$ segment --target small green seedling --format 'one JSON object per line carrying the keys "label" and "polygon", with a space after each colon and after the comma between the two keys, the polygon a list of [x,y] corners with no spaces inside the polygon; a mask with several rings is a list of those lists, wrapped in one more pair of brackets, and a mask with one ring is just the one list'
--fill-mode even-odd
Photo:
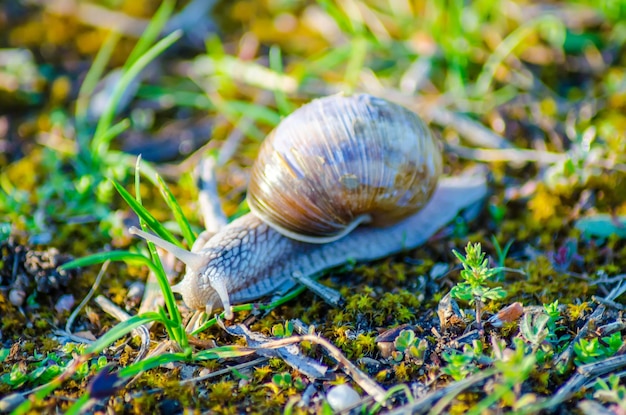
{"label": "small green seedling", "polygon": [[580,341],[574,345],[574,350],[576,357],[573,362],[578,366],[603,360],[616,354],[618,350],[622,347],[623,341],[620,333],[617,332],[608,337],[603,337],[600,341],[598,338],[586,339],[580,339]]}
{"label": "small green seedling", "polygon": [[394,361],[398,362],[398,363],[406,358],[418,362],[423,362],[425,353],[428,347],[428,342],[424,339],[419,340],[415,335],[415,331],[406,329],[400,332],[399,336],[395,339],[394,344],[396,351],[391,354]]}
{"label": "small green seedling", "polygon": [[497,273],[496,281],[502,281],[504,278],[504,273],[505,261],[511,247],[514,241],[513,239],[509,240],[504,246],[505,247],[501,246],[496,237],[492,236],[491,240],[492,240],[493,245],[496,252],[497,259],[497,263],[500,268]]}
{"label": "small green seedling", "polygon": [[482,252],[480,243],[472,244],[468,243],[465,256],[453,249],[453,254],[458,258],[464,268],[461,272],[462,281],[452,288],[451,295],[456,298],[476,305],[476,321],[480,330],[482,330],[481,317],[482,306],[486,300],[499,300],[504,299],[507,295],[506,291],[501,287],[490,288],[486,284],[492,281],[494,277],[501,271],[501,267],[495,268],[489,268],[489,261]]}
{"label": "small green seedling", "polygon": [[[62,373],[65,369],[70,361],[70,357],[63,357],[59,356],[55,353],[49,353],[45,356],[37,354],[34,356],[38,361],[26,368],[18,364],[14,364],[9,372],[0,376],[0,383],[6,384],[15,389],[25,384],[34,385],[41,385],[51,381]],[[79,365],[72,379],[80,380],[86,377],[92,371],[97,371],[107,364],[107,359],[103,356],[99,358]]]}
{"label": "small green seedling", "polygon": [[554,343],[549,339],[556,339],[556,335],[550,325],[550,316],[544,313],[533,315],[527,313],[523,317],[520,323],[520,332],[523,338],[530,346],[533,354],[535,354],[537,362],[541,365],[551,358],[554,353]]}
{"label": "small green seedling", "polygon": [[443,353],[442,356],[443,360],[447,362],[447,366],[441,369],[442,372],[447,375],[452,377],[456,382],[466,378],[469,374],[475,373],[478,369],[475,363],[474,356],[470,353],[460,353],[455,351],[451,353]]}
{"label": "small green seedling", "polygon": [[622,412],[626,412],[626,387],[620,384],[620,377],[614,374],[613,374],[608,377],[608,382],[602,379],[598,379],[595,386],[594,398],[607,403],[612,403],[618,405]]}
{"label": "small green seedling", "polygon": [[293,331],[294,329],[292,321],[288,321],[283,324],[277,324],[272,327],[272,335],[275,337],[280,338],[284,338],[289,337],[293,335]]}
{"label": "small green seedling", "polygon": [[290,387],[292,383],[292,377],[290,373],[284,372],[285,373],[281,373],[273,375],[272,380],[273,383],[280,388],[285,389]]}
{"label": "small green seedling", "polygon": [[276,374],[272,377],[272,383],[281,389],[287,389],[293,386],[296,390],[301,391],[305,389],[306,385],[300,377],[293,378],[291,374],[287,372]]}

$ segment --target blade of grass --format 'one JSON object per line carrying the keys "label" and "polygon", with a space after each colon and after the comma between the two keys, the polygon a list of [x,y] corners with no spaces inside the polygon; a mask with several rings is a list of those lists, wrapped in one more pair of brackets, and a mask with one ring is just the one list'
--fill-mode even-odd
{"label": "blade of grass", "polygon": [[86,348],[86,353],[99,353],[111,344],[130,332],[134,329],[145,324],[155,321],[162,321],[161,316],[155,312],[150,312],[140,315],[134,316],[127,320],[119,323],[97,340]]}
{"label": "blade of grass", "polygon": [[121,377],[133,377],[148,370],[170,363],[189,360],[189,356],[185,353],[167,353],[155,356],[152,356],[133,364],[121,369],[117,374]]}
{"label": "blade of grass", "polygon": [[[124,119],[119,122],[115,124],[102,134],[101,139],[104,141],[109,142],[129,128],[131,125],[130,119]],[[101,160],[106,158],[100,157]]]}
{"label": "blade of grass", "polygon": [[128,251],[110,251],[90,255],[67,262],[60,266],[59,269],[63,270],[67,270],[80,267],[86,267],[102,263],[108,260],[121,262],[120,261],[133,264],[136,263],[149,266],[153,266],[149,258],[141,254],[135,253]]}
{"label": "blade of grass", "polygon": [[[119,151],[112,150],[104,157],[108,164],[115,165],[123,165],[127,167],[129,172],[136,164],[137,156],[126,153]],[[141,173],[142,177],[146,179],[155,186],[158,186],[155,176],[156,176],[157,172],[148,161],[142,160],[142,166]]]}
{"label": "blade of grass", "polygon": [[125,201],[138,216],[143,220],[144,220],[150,229],[163,239],[176,245],[182,248],[182,244],[155,218],[139,203],[135,199],[130,193],[114,180],[111,180],[115,188]]}
{"label": "blade of grass", "polygon": [[563,24],[555,17],[550,15],[546,15],[530,21],[518,27],[512,32],[500,43],[489,57],[484,65],[482,70],[477,79],[474,89],[474,96],[479,97],[486,95],[492,82],[498,68],[505,58],[530,35],[535,32],[540,25],[553,25],[558,28],[563,28]]}
{"label": "blade of grass", "polygon": [[163,180],[159,174],[155,177],[159,184],[159,188],[164,199],[173,214],[181,230],[183,236],[187,242],[188,246],[192,246],[197,237],[193,231],[190,225],[182,211],[174,196],[167,185]]}
{"label": "blade of grass", "polygon": [[83,406],[87,404],[87,402],[91,399],[88,393],[86,393],[79,398],[70,406],[65,413],[65,415],[74,415],[81,414],[83,411]]}
{"label": "blade of grass", "polygon": [[355,26],[353,21],[338,7],[334,1],[328,0],[317,0],[317,2],[320,6],[338,25],[344,33],[352,35],[358,32],[358,30]]}
{"label": "blade of grass", "polygon": [[[240,116],[244,116],[258,123],[262,123],[274,127],[280,122],[282,115],[272,109],[265,106],[247,102],[234,100],[231,100],[224,103],[227,109]],[[291,106],[287,104],[289,106],[288,110],[291,111]]]}
{"label": "blade of grass", "polygon": [[[278,73],[282,74],[283,70],[281,50],[277,45],[273,45],[270,49],[269,54],[269,65],[272,70]],[[279,109],[280,115],[285,116],[291,112],[292,108],[284,92],[278,89],[274,89],[273,91],[277,107]]]}
{"label": "blade of grass", "polygon": [[[150,259],[143,255],[125,251],[110,251],[112,252],[98,253],[71,261],[62,265],[60,269],[65,270],[79,267],[83,267],[101,263],[107,260],[116,261],[122,261],[128,263],[139,263],[148,266],[155,275],[158,283],[170,312],[170,319],[173,323],[168,325],[169,321],[164,319],[160,319],[168,330],[172,332],[175,341],[185,345],[187,340],[181,323],[182,319],[176,305],[175,299],[168,282],[162,267],[158,261],[158,265]],[[158,255],[154,249],[154,254],[158,259]],[[181,338],[181,329],[184,337],[185,338]]]}
{"label": "blade of grass", "polygon": [[[76,124],[79,138],[87,138],[86,119],[89,103],[89,99],[96,87],[104,72],[112,54],[121,36],[119,32],[110,32],[110,33],[100,48],[81,85],[76,102],[75,113]],[[89,147],[79,139],[80,149],[84,151]]]}
{"label": "blade of grass", "polygon": [[[165,327],[168,333],[169,337],[178,343],[183,350],[188,346],[188,340],[182,324],[182,318],[176,304],[174,296],[161,261],[155,246],[152,242],[146,240],[154,267],[159,272],[153,272],[162,292],[166,306],[169,311],[169,319],[173,324],[166,323]],[[136,197],[135,201],[141,208],[145,210],[141,204],[140,183],[141,158],[140,155],[137,159],[135,167],[135,185]],[[158,310],[162,317],[162,321],[168,321],[167,317],[162,309]],[[146,222],[140,218],[141,227],[146,231]]]}
{"label": "blade of grass", "polygon": [[[159,256],[153,243],[149,241],[146,241],[152,262],[155,268],[161,271],[157,273],[153,273],[154,277],[158,279],[158,275],[164,275],[166,274]],[[142,203],[140,187],[141,155],[136,158],[135,167],[135,199],[143,208]],[[177,340],[177,334],[172,329],[168,323],[165,326],[168,336],[172,339]],[[167,321],[168,318],[161,306],[158,311],[162,321]],[[145,221],[139,218],[141,228],[145,231],[148,231]],[[158,281],[160,287],[165,287],[169,290],[169,285],[167,281],[166,282]],[[164,297],[168,297],[166,293],[162,293]]]}
{"label": "blade of grass", "polygon": [[247,356],[256,352],[254,349],[249,348],[235,345],[225,346],[217,347],[207,350],[203,350],[193,355],[193,360],[199,361],[206,360],[210,360],[230,358]]}
{"label": "blade of grass", "polygon": [[244,61],[232,56],[226,56],[217,58],[213,56],[205,56],[194,60],[193,71],[196,75],[204,77],[218,77],[227,79],[229,81],[238,81],[267,90],[271,90],[278,89],[288,94],[296,92],[298,87],[298,81],[292,76],[276,72],[267,67],[255,62]]}
{"label": "blade of grass", "polygon": [[311,58],[306,64],[306,72],[308,76],[332,70],[344,64],[348,60],[352,53],[351,44],[339,46],[324,52],[319,56]]}
{"label": "blade of grass", "polygon": [[193,91],[188,91],[176,89],[175,87],[167,87],[156,85],[141,85],[136,95],[137,97],[157,101],[162,103],[166,103],[168,107],[189,107],[204,110],[213,110],[215,109],[211,102],[204,93]]}
{"label": "blade of grass", "polygon": [[368,50],[368,44],[367,39],[363,36],[355,37],[351,42],[351,48],[352,52],[348,61],[344,77],[344,81],[351,89],[350,93],[354,90],[359,81],[359,78],[364,66]]}
{"label": "blade of grass", "polygon": [[99,121],[94,136],[91,147],[93,154],[98,155],[102,155],[107,153],[110,140],[105,142],[103,138],[105,132],[109,130],[115,114],[115,110],[124,92],[130,84],[148,64],[180,38],[183,31],[177,30],[161,40],[142,55],[124,72],[119,82],[116,86],[111,95],[110,100]]}
{"label": "blade of grass", "polygon": [[153,16],[148,25],[139,39],[125,63],[124,68],[126,69],[130,67],[139,57],[145,53],[158,37],[161,31],[174,11],[175,1],[171,0],[163,0],[161,4]]}

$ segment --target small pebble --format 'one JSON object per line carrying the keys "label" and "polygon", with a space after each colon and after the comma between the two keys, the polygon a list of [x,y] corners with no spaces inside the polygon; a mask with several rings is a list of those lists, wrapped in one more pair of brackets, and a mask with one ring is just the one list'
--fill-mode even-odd
{"label": "small pebble", "polygon": [[353,388],[347,384],[342,384],[333,387],[328,391],[327,396],[327,400],[332,409],[337,412],[342,411],[355,405],[362,399],[357,392]]}
{"label": "small pebble", "polygon": [[65,294],[67,295],[62,295],[58,300],[55,305],[55,308],[56,312],[60,314],[64,311],[68,311],[72,309],[75,303],[75,299],[73,295],[71,294]]}
{"label": "small pebble", "polygon": [[19,289],[12,289],[9,294],[9,300],[11,304],[17,307],[21,306],[23,304],[26,297],[26,293],[23,290]]}
{"label": "small pebble", "polygon": [[145,289],[145,283],[138,281],[132,283],[129,287],[126,297],[125,301],[126,309],[129,310],[139,305],[143,297]]}

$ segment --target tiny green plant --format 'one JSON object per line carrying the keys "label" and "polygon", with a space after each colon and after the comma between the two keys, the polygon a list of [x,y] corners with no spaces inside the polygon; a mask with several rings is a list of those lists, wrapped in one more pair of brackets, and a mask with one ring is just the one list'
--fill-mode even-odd
{"label": "tiny green plant", "polygon": [[515,240],[510,240],[503,246],[501,246],[496,237],[492,236],[491,240],[496,251],[497,263],[500,268],[497,273],[496,281],[502,281],[504,278],[504,271],[503,269],[505,265],[505,261],[511,247],[514,241]]}
{"label": "tiny green plant", "polygon": [[423,339],[419,340],[416,336],[414,331],[406,329],[401,331],[398,337],[394,340],[394,344],[396,351],[391,354],[394,361],[399,362],[405,359],[409,359],[418,362],[423,362],[424,356],[428,346],[427,340]]}
{"label": "tiny green plant", "polygon": [[[595,385],[595,391],[593,395],[594,398],[603,402],[617,405],[621,411],[620,413],[626,412],[626,386],[620,385],[620,377],[612,373],[609,377],[607,382],[603,379],[598,379]],[[613,413],[618,413],[617,411]]]}
{"label": "tiny green plant", "polygon": [[548,326],[556,330],[556,323],[561,317],[560,312],[558,308],[559,307],[559,303],[558,299],[553,302],[548,304],[544,304],[544,309],[545,313],[549,316]]}
{"label": "tiny green plant", "polygon": [[485,398],[472,409],[471,413],[483,413],[496,402],[500,401],[502,405],[508,406],[515,410],[523,409],[525,406],[534,401],[535,398],[533,393],[523,394],[522,385],[529,377],[531,373],[536,366],[536,356],[532,351],[528,350],[522,339],[516,338],[513,342],[514,347],[504,347],[505,343],[494,341],[494,366],[497,371],[495,382],[490,386],[492,389]]}
{"label": "tiny green plant", "polygon": [[272,380],[273,383],[280,388],[283,389],[289,388],[292,384],[292,377],[290,373],[284,372],[285,373],[281,373],[273,375]]}
{"label": "tiny green plant", "polygon": [[455,351],[448,353],[447,352],[442,354],[442,358],[448,365],[441,369],[441,372],[451,377],[456,381],[459,381],[465,378],[469,375],[478,371],[478,368],[475,362],[475,356],[467,350],[463,353]]}
{"label": "tiny green plant", "polygon": [[520,323],[520,331],[523,340],[529,343],[532,351],[535,355],[538,363],[542,364],[552,357],[554,353],[554,346],[552,342],[547,339],[556,338],[554,330],[550,325],[550,318],[546,313],[541,313],[533,316],[527,312],[523,317]]}
{"label": "tiny green plant", "polygon": [[586,339],[580,339],[574,346],[574,351],[576,355],[574,362],[577,366],[579,366],[603,360],[616,354],[623,344],[622,338],[620,332],[615,332],[610,336],[599,339],[598,338]]}
{"label": "tiny green plant", "polygon": [[548,333],[546,340],[558,349],[569,341],[571,337],[567,332],[563,326],[558,325],[559,320],[562,318],[561,313],[559,310],[559,301],[555,300],[554,302],[548,304],[544,304],[544,312],[548,317],[547,325]]}
{"label": "tiny green plant", "polygon": [[272,329],[272,334],[274,337],[283,338],[289,337],[293,335],[293,331],[294,329],[292,321],[288,321],[283,324],[280,323],[273,326]]}
{"label": "tiny green plant", "polygon": [[[69,354],[65,356],[59,355],[55,353],[49,353],[45,355],[34,354],[33,358],[37,360],[26,367],[19,364],[14,364],[10,371],[0,376],[0,382],[4,384],[9,385],[12,389],[16,389],[23,385],[37,386],[49,382],[63,372],[71,360]],[[79,380],[83,379],[92,372],[98,371],[107,364],[107,359],[103,356],[85,362],[78,366],[73,376],[74,380]]]}
{"label": "tiny green plant", "polygon": [[468,243],[465,249],[466,253],[465,256],[453,249],[453,254],[458,258],[463,267],[461,274],[462,281],[452,288],[451,295],[456,298],[467,302],[471,305],[475,305],[476,309],[476,321],[480,330],[482,330],[481,317],[482,307],[486,300],[500,300],[505,298],[507,294],[505,290],[500,286],[491,288],[487,286],[501,270],[501,268],[490,268],[488,260],[479,243],[474,244]]}

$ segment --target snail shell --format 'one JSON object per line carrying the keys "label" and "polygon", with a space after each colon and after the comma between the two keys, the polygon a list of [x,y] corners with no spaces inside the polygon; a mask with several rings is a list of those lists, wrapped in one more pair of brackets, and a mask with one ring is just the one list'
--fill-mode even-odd
{"label": "snail shell", "polygon": [[263,143],[253,167],[248,192],[248,203],[252,212],[283,235],[305,242],[324,243],[338,239],[365,221],[375,226],[385,226],[395,223],[420,210],[431,196],[442,170],[441,152],[430,131],[416,114],[399,105],[368,95],[342,96],[336,95],[315,100],[303,106],[284,119]]}

